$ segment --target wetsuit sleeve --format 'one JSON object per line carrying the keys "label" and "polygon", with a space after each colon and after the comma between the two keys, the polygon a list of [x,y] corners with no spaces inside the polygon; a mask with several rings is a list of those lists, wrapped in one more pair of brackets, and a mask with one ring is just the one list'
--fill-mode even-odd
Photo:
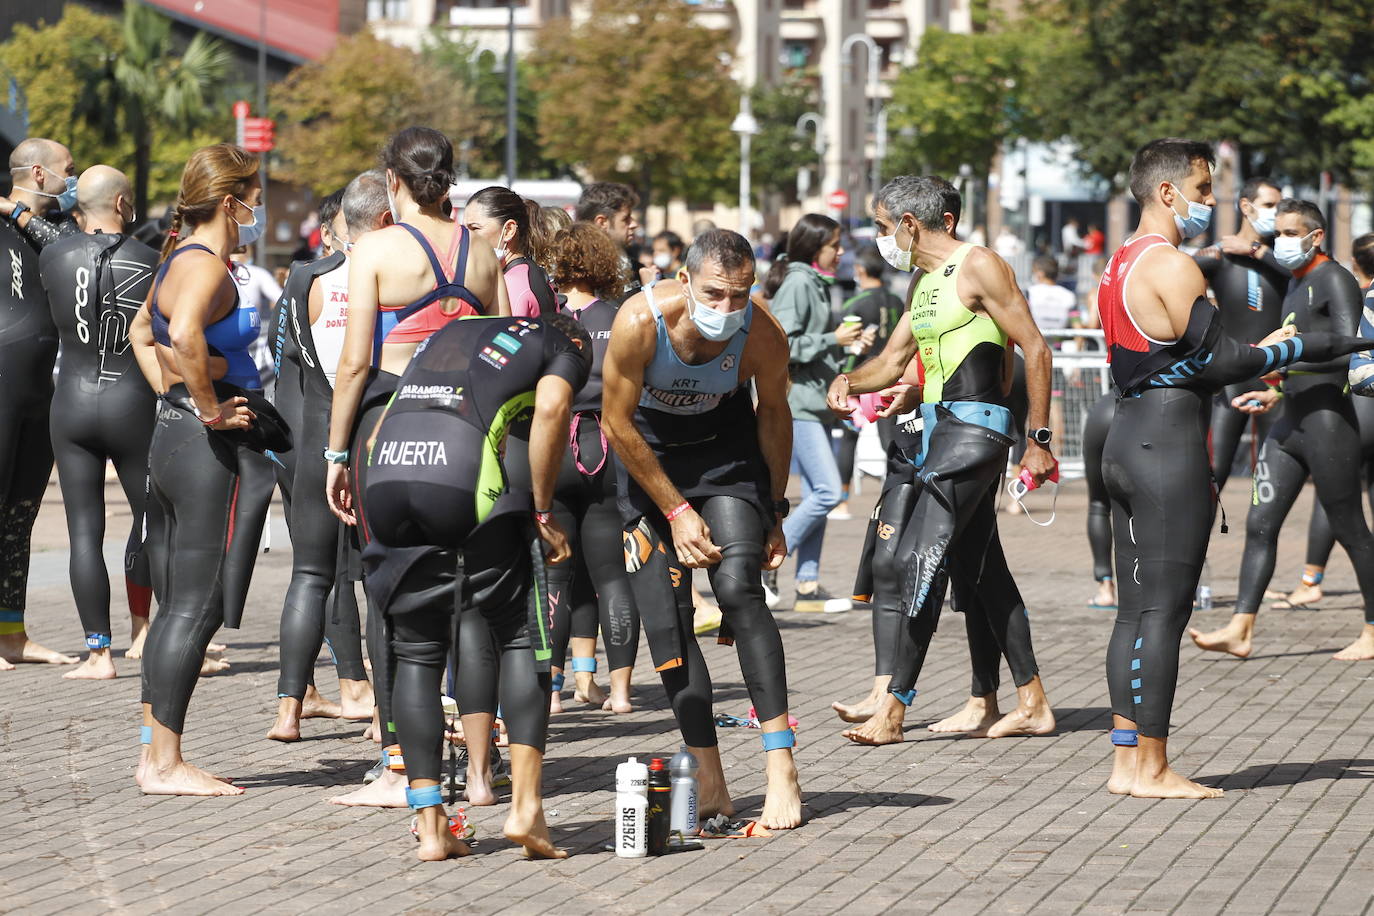
{"label": "wetsuit sleeve", "polygon": [[1220,255],[1199,253],[1193,256],[1195,262],[1203,274],[1209,285],[1214,282],[1215,276],[1222,262]]}
{"label": "wetsuit sleeve", "polygon": [[[1198,376],[1206,385],[1219,389],[1227,385],[1252,379],[1305,360],[1313,364],[1323,364],[1339,357],[1348,356],[1358,350],[1374,347],[1374,341],[1322,331],[1312,331],[1278,343],[1264,346],[1251,346],[1226,334],[1219,315],[1215,315],[1204,337],[1201,350],[1205,355],[1206,362]],[[1204,297],[1199,297],[1194,307],[1195,311],[1201,305],[1211,306]]]}
{"label": "wetsuit sleeve", "polygon": [[[1366,350],[1355,353],[1351,358],[1348,375],[1348,380],[1352,394],[1363,396],[1374,396],[1374,350]],[[1359,333],[1362,338],[1374,338],[1374,287],[1366,294],[1365,303],[1360,319]]]}
{"label": "wetsuit sleeve", "polygon": [[78,234],[80,230],[74,221],[69,219],[55,223],[31,213],[30,218],[22,230],[31,240],[41,248],[66,237]]}
{"label": "wetsuit sleeve", "polygon": [[[544,368],[540,376],[554,376],[562,379],[568,383],[574,395],[586,384],[590,373],[588,361],[583,359],[576,346],[561,333],[550,329],[546,336],[546,352]],[[564,338],[555,342],[554,338]]]}
{"label": "wetsuit sleeve", "polygon": [[[1346,270],[1334,264],[1320,268],[1322,275],[1313,277],[1313,294],[1308,316],[1310,330],[1325,331],[1344,336],[1354,336],[1358,328],[1361,308],[1361,295],[1357,280]],[[1347,369],[1348,361],[1345,354],[1333,354],[1324,360],[1309,356],[1289,367],[1295,371],[1315,373],[1338,372]]]}
{"label": "wetsuit sleeve", "polygon": [[807,301],[806,291],[801,283],[785,283],[778,290],[770,305],[770,310],[786,334],[789,348],[789,363],[805,365],[825,356],[834,356],[830,351],[838,345],[833,332],[809,333],[807,327],[814,304]]}

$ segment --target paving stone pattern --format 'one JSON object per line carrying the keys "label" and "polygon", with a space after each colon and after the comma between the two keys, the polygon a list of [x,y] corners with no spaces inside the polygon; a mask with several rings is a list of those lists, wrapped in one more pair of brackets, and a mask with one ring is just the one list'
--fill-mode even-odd
{"label": "paving stone pattern", "polygon": [[[1082,483],[1065,486],[1057,523],[1047,531],[1004,515],[1003,539],[1032,613],[1038,660],[1061,726],[1054,737],[988,741],[933,735],[923,727],[962,704],[970,675],[960,620],[946,613],[901,746],[868,750],[848,744],[828,704],[866,692],[872,656],[868,614],[778,614],[787,650],[793,713],[800,718],[798,759],[810,820],[803,828],[767,839],[710,842],[706,851],[646,860],[620,860],[600,847],[610,839],[614,766],[628,755],[670,754],[677,746],[674,727],[642,647],[635,711],[626,717],[579,709],[553,718],[546,772],[547,810],[556,840],[574,853],[559,863],[526,863],[499,833],[507,805],[468,810],[482,840],[469,860],[439,864],[417,863],[406,812],[336,808],[323,799],[356,784],[377,755],[359,723],[310,720],[302,742],[287,746],[264,739],[275,705],[277,613],[289,574],[290,550],[282,542],[259,563],[244,630],[223,632],[233,670],[201,681],[188,718],[187,757],[249,789],[238,799],[146,798],[136,788],[138,665],[121,659],[115,682],[66,682],[58,669],[29,666],[0,675],[6,698],[0,706],[0,913],[496,912],[561,914],[658,912],[1241,913],[1368,913],[1374,891],[1374,742],[1374,663],[1339,663],[1329,657],[1359,630],[1359,603],[1348,561],[1339,550],[1326,581],[1335,592],[1318,612],[1263,611],[1256,657],[1242,663],[1184,648],[1171,751],[1181,772],[1227,789],[1224,799],[1200,802],[1134,800],[1106,794],[1109,714],[1102,664],[1113,613],[1086,607],[1091,593]],[[79,626],[63,576],[44,573],[32,582],[29,617],[36,638],[74,654],[82,650]],[[1233,533],[1215,537],[1211,573],[1217,608],[1194,619],[1207,628],[1225,621],[1235,592],[1247,494],[1240,480],[1227,495]],[[722,728],[721,748],[740,811],[757,813],[764,790],[757,732]],[[863,527],[859,520],[830,524],[824,579],[835,592],[847,589]],[[702,640],[717,683],[717,710],[741,715],[750,706],[732,650]],[[53,487],[35,535],[42,569],[61,569],[65,541],[60,503]],[[1278,579],[1290,586],[1300,569],[1310,492],[1284,532]],[[128,513],[112,502],[109,537],[121,540]],[[336,688],[326,657],[316,670],[326,695]],[[121,603],[115,609],[117,649],[128,644]],[[1014,703],[1009,678],[1001,693],[1004,708]]]}

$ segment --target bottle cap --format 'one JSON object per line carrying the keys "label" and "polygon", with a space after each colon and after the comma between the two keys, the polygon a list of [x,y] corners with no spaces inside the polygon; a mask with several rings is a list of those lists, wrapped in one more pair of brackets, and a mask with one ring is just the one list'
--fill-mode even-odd
{"label": "bottle cap", "polygon": [[662,758],[654,757],[648,767],[652,771],[660,771],[664,769],[664,763]]}

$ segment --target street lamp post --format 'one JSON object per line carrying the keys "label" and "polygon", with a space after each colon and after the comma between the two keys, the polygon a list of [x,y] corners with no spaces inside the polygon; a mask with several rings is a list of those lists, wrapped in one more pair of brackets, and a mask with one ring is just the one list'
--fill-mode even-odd
{"label": "street lamp post", "polygon": [[[826,144],[824,130],[824,117],[817,112],[809,111],[800,116],[796,122],[795,133],[799,136],[805,137],[808,125],[814,129],[813,151],[817,158],[818,164],[816,187],[824,189],[824,175]],[[799,198],[804,196],[805,192],[800,190],[799,184]]]}
{"label": "street lamp post", "polygon": [[[875,134],[875,161],[876,155],[877,111],[881,51],[876,41],[866,33],[855,33],[848,36],[842,44],[842,79],[846,84],[851,80],[853,48],[861,43],[867,50],[867,84],[865,88],[865,109],[868,119],[873,122]],[[876,170],[870,172],[871,193],[876,194],[877,188]]]}
{"label": "street lamp post", "polygon": [[508,6],[506,72],[506,110],[507,132],[505,147],[505,166],[507,187],[513,187],[516,179],[516,132],[517,128],[516,95],[515,22],[515,0],[508,0]]}
{"label": "street lamp post", "polygon": [[739,219],[739,233],[749,238],[752,228],[751,197],[751,171],[750,156],[752,136],[758,133],[758,123],[752,114],[749,96],[746,92],[741,96],[740,109],[731,126],[731,130],[740,136]]}
{"label": "street lamp post", "polygon": [[883,164],[886,156],[888,139],[888,110],[885,106],[878,113],[875,124],[875,152],[870,179],[872,193],[876,195],[877,191],[881,185]]}

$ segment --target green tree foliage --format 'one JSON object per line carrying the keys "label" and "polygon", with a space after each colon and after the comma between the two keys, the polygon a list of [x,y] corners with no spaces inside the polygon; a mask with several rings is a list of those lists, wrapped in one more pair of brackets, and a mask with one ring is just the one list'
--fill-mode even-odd
{"label": "green tree foliage", "polygon": [[[27,95],[31,135],[48,137],[64,143],[71,149],[79,170],[96,163],[108,164],[135,176],[137,154],[135,137],[125,132],[109,132],[110,118],[115,116],[106,79],[111,77],[114,64],[125,52],[125,31],[119,20],[92,12],[77,4],[68,4],[56,24],[17,25],[10,39],[0,45],[0,59],[15,75]],[[184,162],[196,147],[223,140],[229,127],[227,107],[221,112],[222,122],[188,130],[166,123],[154,112],[147,125],[150,145],[157,152],[146,171],[148,196],[165,201],[175,196]]]}
{"label": "green tree foliage", "polygon": [[[807,82],[796,79],[771,87],[755,87],[751,92],[752,109],[759,126],[759,133],[753,137],[751,144],[751,179],[755,190],[781,193],[791,198],[795,197],[797,172],[805,168],[817,169],[817,157],[813,149],[814,142],[810,133],[798,135],[796,125],[799,118],[816,107],[813,89]],[[739,157],[737,151],[730,160],[727,175],[736,172]]]}
{"label": "green tree foliage", "polygon": [[581,165],[595,179],[624,180],[636,185],[646,209],[656,195],[679,195],[697,201],[725,195],[735,179],[729,168],[731,149],[736,143],[728,128],[739,104],[739,91],[722,59],[730,51],[728,34],[695,24],[691,7],[676,0],[592,0],[589,17],[575,25],[563,19],[546,23],[537,36],[532,84],[539,93],[538,117],[541,141],[552,156]]}
{"label": "green tree foliage", "polygon": [[[452,37],[446,29],[436,28],[427,36],[422,52],[425,61],[449,74],[457,84],[472,87],[477,116],[482,123],[492,126],[480,143],[469,138],[470,146],[466,153],[469,173],[475,177],[504,175],[506,129],[506,92],[505,54],[479,49],[476,43],[464,37]],[[518,56],[516,70],[516,169],[518,178],[552,178],[567,174],[568,169],[554,157],[547,155],[538,137],[538,99],[531,84],[529,63]],[[464,138],[455,138],[455,143],[461,144]]]}
{"label": "green tree foliage", "polygon": [[278,120],[277,151],[281,161],[275,172],[285,179],[324,195],[343,186],[360,172],[377,165],[377,157],[391,135],[410,125],[427,125],[443,132],[457,143],[467,136],[479,147],[488,143],[497,126],[483,120],[474,104],[472,87],[455,81],[450,73],[427,65],[417,52],[381,41],[366,30],[341,40],[327,55],[293,70],[272,92],[272,104]]}

